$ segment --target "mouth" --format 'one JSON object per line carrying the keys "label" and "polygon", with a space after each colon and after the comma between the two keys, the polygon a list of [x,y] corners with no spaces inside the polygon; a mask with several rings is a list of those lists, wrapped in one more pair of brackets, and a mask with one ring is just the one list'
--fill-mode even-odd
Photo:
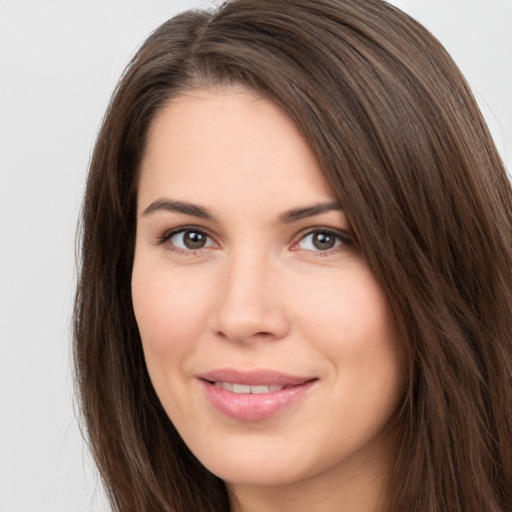
{"label": "mouth", "polygon": [[[251,388],[265,387],[272,388],[278,386],[282,388],[296,386],[303,384],[308,381],[316,379],[316,376],[303,376],[290,374],[274,370],[268,369],[241,370],[233,368],[220,368],[200,374],[198,378],[220,386],[231,391],[247,393],[252,392],[245,387],[242,391],[239,386],[248,386]],[[230,386],[236,386],[238,390],[234,389],[229,389]]]}
{"label": "mouth", "polygon": [[232,369],[222,369],[202,374],[199,378],[206,395],[214,408],[225,416],[239,421],[252,422],[268,419],[279,414],[301,400],[315,385],[320,380],[316,377],[309,377],[295,376],[271,370],[256,370],[245,372]]}
{"label": "mouth", "polygon": [[227,382],[219,382],[217,381],[212,383],[217,387],[239,394],[266,394],[282,390],[286,386],[274,385],[251,385],[235,383]]}

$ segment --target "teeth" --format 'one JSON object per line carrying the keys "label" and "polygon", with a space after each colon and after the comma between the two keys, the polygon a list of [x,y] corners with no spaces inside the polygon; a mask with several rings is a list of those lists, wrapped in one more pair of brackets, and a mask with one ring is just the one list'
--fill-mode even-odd
{"label": "teeth", "polygon": [[262,394],[269,393],[269,386],[267,385],[257,385],[253,386],[250,386],[250,392],[254,394]]}
{"label": "teeth", "polygon": [[216,382],[213,384],[217,387],[240,394],[264,394],[279,391],[284,388],[284,386],[278,385],[248,385],[225,382]]}
{"label": "teeth", "polygon": [[232,383],[224,382],[216,382],[213,384],[217,387],[228,390],[229,391],[233,391],[233,385]]}
{"label": "teeth", "polygon": [[233,384],[233,392],[236,393],[250,393],[251,391],[251,386],[247,385],[235,384]]}

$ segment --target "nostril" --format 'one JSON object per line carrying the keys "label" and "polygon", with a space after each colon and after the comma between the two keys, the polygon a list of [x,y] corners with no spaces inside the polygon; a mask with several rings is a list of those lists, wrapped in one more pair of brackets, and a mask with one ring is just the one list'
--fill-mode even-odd
{"label": "nostril", "polygon": [[241,342],[270,341],[281,339],[289,332],[290,324],[289,319],[284,309],[276,306],[269,301],[259,301],[255,299],[249,303],[241,301],[220,301],[213,307],[207,320],[207,329],[219,339]]}

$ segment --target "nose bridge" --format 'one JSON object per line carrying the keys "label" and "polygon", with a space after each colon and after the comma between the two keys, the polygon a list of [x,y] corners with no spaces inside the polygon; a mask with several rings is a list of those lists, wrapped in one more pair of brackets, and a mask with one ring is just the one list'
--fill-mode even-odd
{"label": "nose bridge", "polygon": [[280,294],[277,288],[277,269],[267,252],[258,247],[248,245],[237,251],[233,250],[226,258],[221,276],[220,288],[213,311],[213,328],[217,334],[236,341],[248,341],[255,338],[278,339],[286,334],[288,328],[284,305],[280,300]]}

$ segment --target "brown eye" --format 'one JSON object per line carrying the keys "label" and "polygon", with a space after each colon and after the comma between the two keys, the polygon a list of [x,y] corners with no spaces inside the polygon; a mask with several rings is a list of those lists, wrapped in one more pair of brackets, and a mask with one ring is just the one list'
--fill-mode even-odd
{"label": "brown eye", "polygon": [[348,242],[340,234],[329,231],[322,230],[318,230],[309,233],[302,238],[298,243],[298,247],[303,250],[313,251],[317,252],[322,251],[326,251]]}
{"label": "brown eye", "polygon": [[167,234],[161,241],[168,243],[176,249],[184,251],[193,251],[212,246],[214,244],[211,238],[205,233],[196,229],[183,229]]}
{"label": "brown eye", "polygon": [[330,249],[335,246],[336,241],[336,237],[334,235],[327,233],[315,233],[312,238],[312,242],[315,247],[319,250],[326,250]]}
{"label": "brown eye", "polygon": [[207,240],[207,236],[203,233],[194,231],[185,231],[183,235],[183,242],[185,246],[189,249],[197,249],[201,248],[205,246]]}

